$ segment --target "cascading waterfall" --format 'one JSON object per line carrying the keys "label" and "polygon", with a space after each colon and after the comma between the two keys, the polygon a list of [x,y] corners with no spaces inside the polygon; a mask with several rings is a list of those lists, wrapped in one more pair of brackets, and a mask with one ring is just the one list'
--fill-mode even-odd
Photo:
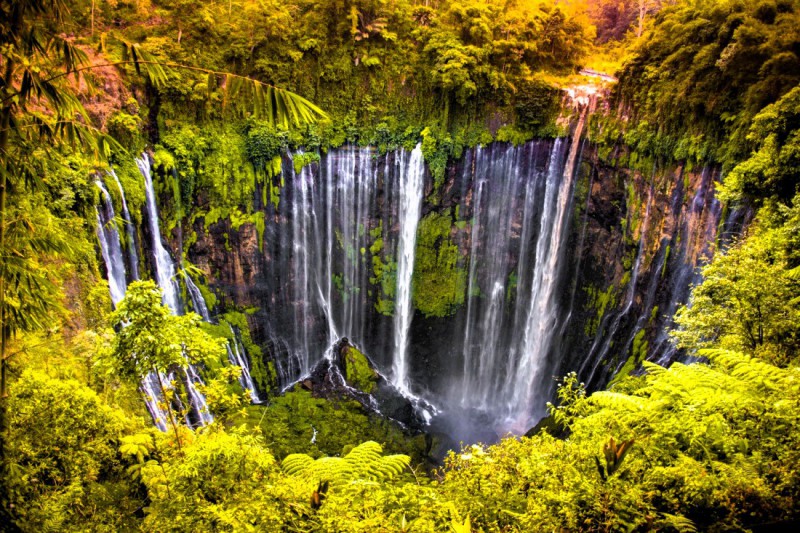
{"label": "cascading waterfall", "polygon": [[[528,242],[535,230],[533,216],[540,186],[541,174],[535,170],[537,151],[508,147],[503,150],[476,148],[470,172],[474,174],[474,190],[470,236],[467,313],[462,342],[463,376],[460,391],[460,405],[467,408],[492,409],[502,392],[499,388],[506,368],[505,361],[512,360],[518,352],[527,299],[521,292],[528,281]],[[507,316],[506,305],[510,292],[516,290],[513,316]],[[515,236],[512,228],[517,222],[521,210],[523,218],[519,237]],[[520,247],[516,270],[509,266],[516,247]],[[561,149],[560,144],[553,149],[553,158],[558,159]],[[516,276],[516,288],[511,286]]]}
{"label": "cascading waterfall", "polygon": [[[699,247],[702,234],[713,240],[713,219],[720,206],[712,200],[710,181],[695,189],[695,207],[685,207],[682,197],[674,207],[676,217],[688,213],[684,225],[665,230],[658,188],[651,182],[633,270],[626,286],[611,296],[613,307],[596,319],[601,323],[583,328],[596,291],[605,291],[607,272],[593,272],[598,260],[592,241],[598,231],[597,199],[607,200],[602,187],[591,189],[594,182],[608,179],[580,162],[587,145],[582,137],[594,98],[575,97],[577,117],[571,137],[512,146],[501,142],[466,150],[437,186],[427,180],[421,147],[382,154],[369,147],[344,147],[321,154],[318,161],[295,167],[307,154],[284,159],[282,172],[263,184],[267,191],[256,191],[255,210],[264,220],[263,236],[252,229],[209,228],[191,260],[210,272],[220,272],[220,287],[233,287],[235,304],[258,308],[251,318],[252,334],[276,369],[279,389],[306,375],[332,352],[331,347],[343,336],[367,354],[420,411],[431,399],[454,415],[459,411],[494,431],[526,431],[541,413],[554,385],[546,377],[581,367],[582,378],[595,370],[601,383],[617,367],[639,331],[647,327],[654,342],[653,318],[656,306],[673,312],[676,304],[664,302],[664,285],[654,273],[656,261],[680,278],[667,297],[684,295],[700,254],[686,250]],[[148,160],[138,161],[146,182],[148,218],[153,244],[156,275],[171,309],[180,310],[173,264],[161,242]],[[420,304],[429,295],[431,265],[459,278],[452,304],[444,313],[429,316]],[[241,385],[259,401],[245,353],[238,341],[228,345],[228,359],[242,368]],[[187,276],[185,283],[190,307],[209,321],[210,313],[197,286]],[[615,230],[616,207],[600,214],[601,231]],[[575,190],[584,211],[575,232],[570,231]],[[244,252],[233,261],[216,252],[224,245]],[[648,241],[657,231],[673,236],[659,247]],[[428,233],[435,224],[449,221],[447,233]],[[565,350],[580,343],[577,363]],[[611,258],[600,266],[619,273]],[[450,298],[449,293],[436,293],[434,287],[431,298]],[[679,253],[687,268],[674,267]],[[616,241],[619,249],[629,246],[623,239]],[[574,262],[566,252],[577,247]],[[187,369],[189,386],[196,380]],[[215,242],[224,233],[225,243]]]}
{"label": "cascading waterfall", "polygon": [[152,237],[152,244],[155,263],[155,272],[158,286],[162,289],[162,300],[176,315],[181,312],[177,283],[174,278],[176,273],[173,261],[162,243],[159,225],[159,216],[151,174],[150,161],[147,155],[143,155],[135,160],[145,182],[146,206],[150,232]]}
{"label": "cascading waterfall", "polygon": [[126,199],[124,189],[115,171],[111,168],[108,172],[114,179],[118,188],[122,205],[123,218],[128,238],[128,244],[127,248],[129,257],[129,271],[132,279],[136,280],[140,279],[136,238],[135,234],[136,230],[131,218]]}
{"label": "cascading waterfall", "polygon": [[[99,178],[96,183],[103,194],[104,200],[104,216],[100,216],[100,212],[98,208],[98,226],[97,231],[101,247],[101,252],[108,271],[109,286],[113,305],[116,307],[124,297],[127,288],[125,272],[125,267],[119,233],[113,225],[114,211],[113,204],[110,196]],[[144,394],[146,406],[153,419],[156,426],[162,431],[166,431],[166,425],[169,415],[161,406],[159,402],[161,395],[157,376],[150,374],[144,378],[140,386]],[[138,274],[133,276],[133,280],[138,279]],[[166,376],[162,376],[167,383]]]}
{"label": "cascading waterfall", "polygon": [[232,339],[226,346],[230,363],[241,368],[241,373],[239,379],[240,384],[245,391],[248,391],[252,402],[255,404],[261,403],[257,388],[251,376],[249,363],[244,348],[239,341],[236,332],[231,327]]}
{"label": "cascading waterfall", "polygon": [[[399,217],[400,234],[397,252],[397,284],[394,315],[394,349],[392,381],[397,388],[406,394],[410,394],[408,352],[408,334],[413,314],[412,289],[412,278],[414,270],[416,238],[422,204],[424,181],[424,169],[421,145],[417,145],[410,155],[408,164],[401,167],[400,174],[400,196]],[[404,153],[400,158],[402,164]]]}
{"label": "cascading waterfall", "polygon": [[[310,164],[298,171],[286,164],[287,187],[278,204],[265,204],[264,281],[257,294],[265,309],[259,316],[284,387],[307,373],[341,336],[368,350],[398,389],[413,399],[410,389],[418,385],[417,346],[413,328],[414,300],[413,285],[417,234],[422,212],[426,175],[420,146],[409,152],[401,150],[381,156],[369,148],[346,147],[323,154],[319,164]],[[465,406],[513,418],[530,413],[534,393],[514,391],[517,384],[537,380],[536,370],[544,365],[550,346],[551,325],[558,315],[554,296],[560,276],[560,260],[568,225],[574,169],[580,144],[581,122],[573,140],[533,143],[518,148],[499,144],[466,152],[471,161],[459,179],[465,192],[458,199],[463,214],[472,217],[464,262],[468,272],[465,324],[456,333],[454,358],[461,366],[460,383],[439,394]],[[389,318],[375,312],[377,298],[386,290],[385,279],[393,280]],[[375,264],[379,259],[391,277],[379,279]]]}
{"label": "cascading waterfall", "polygon": [[[177,283],[175,279],[176,269],[169,254],[162,244],[159,223],[159,218],[152,179],[149,158],[145,153],[135,161],[145,181],[146,207],[149,221],[155,265],[157,282],[163,293],[162,298],[163,303],[169,307],[174,314],[180,314],[181,308]],[[202,426],[214,421],[204,396],[197,389],[196,385],[203,384],[202,379],[189,362],[184,369],[186,390],[192,407]],[[187,275],[187,286],[190,285],[199,291]],[[203,302],[202,307],[206,307],[201,295],[198,301]],[[206,308],[205,315],[209,316]]]}
{"label": "cascading waterfall", "polygon": [[194,312],[201,316],[205,322],[211,322],[210,314],[204,298],[200,290],[189,275],[185,273],[184,277],[184,281]]}
{"label": "cascading waterfall", "polygon": [[[363,265],[363,256],[370,243],[370,218],[374,200],[377,170],[371,149],[351,147],[340,151],[332,151],[323,157],[326,170],[317,177],[308,165],[299,172],[291,171],[291,204],[285,215],[291,226],[282,232],[278,241],[283,249],[291,249],[290,272],[278,271],[275,278],[287,278],[291,287],[287,307],[293,309],[294,320],[292,350],[286,379],[293,380],[307,373],[325,352],[326,346],[331,346],[341,337],[347,337],[357,343],[364,338],[366,315],[365,295],[361,292],[370,274]],[[324,334],[320,326],[319,315],[324,319]],[[283,251],[277,248],[273,253],[280,255]]]}
{"label": "cascading waterfall", "polygon": [[[555,295],[560,265],[569,217],[576,163],[584,126],[595,104],[594,96],[580,106],[580,115],[571,140],[569,155],[563,169],[563,178],[559,186],[558,199],[553,219],[548,215],[553,209],[546,205],[543,212],[542,227],[552,228],[547,232],[541,231],[537,244],[537,260],[530,299],[531,306],[525,328],[523,351],[519,366],[508,384],[513,391],[512,404],[517,410],[516,425],[521,430],[530,424],[534,403],[535,387],[541,384],[541,373],[544,368],[558,317]],[[555,164],[551,163],[550,177],[554,175]],[[548,176],[548,190],[553,182]]]}
{"label": "cascading waterfall", "polygon": [[116,226],[114,209],[111,197],[101,180],[97,179],[95,183],[102,193],[103,198],[102,213],[99,206],[97,210],[97,233],[101,247],[101,251],[107,270],[107,276],[112,302],[116,306],[124,297],[127,288],[125,263],[123,256],[119,233]]}
{"label": "cascading waterfall", "polygon": [[[292,354],[282,363],[288,367],[284,381],[292,381],[307,373],[335,342],[344,336],[358,346],[366,343],[371,324],[370,279],[374,274],[369,258],[376,239],[384,242],[382,247],[392,258],[400,242],[393,228],[402,226],[399,194],[406,179],[413,179],[418,204],[414,224],[407,235],[404,254],[412,256],[422,194],[424,167],[420,149],[387,155],[382,163],[373,149],[366,147],[346,147],[323,154],[319,165],[308,165],[298,172],[287,169],[290,176],[287,198],[276,209],[275,219],[282,221],[264,254],[269,258],[284,257],[284,263],[269,262],[269,275],[274,281],[269,297],[273,310],[291,309],[292,320],[281,322],[277,312],[265,318],[271,323],[270,330],[289,330],[293,334],[282,336]],[[397,303],[398,308],[405,306],[405,321],[399,329],[407,336],[411,313],[410,278],[414,264],[397,265],[399,279],[405,279],[403,304]]]}
{"label": "cascading waterfall", "polygon": [[574,179],[582,131],[591,103],[586,101],[570,142],[556,138],[545,162],[536,146],[477,149],[467,171],[474,174],[471,204],[462,204],[462,209],[472,209],[468,277],[468,299],[462,341],[463,375],[457,395],[460,407],[491,413],[504,419],[500,428],[524,431],[529,425],[536,409],[542,407],[550,390],[540,390],[542,371],[548,367],[553,334],[561,315],[557,295],[563,267],[563,257],[568,229]]}

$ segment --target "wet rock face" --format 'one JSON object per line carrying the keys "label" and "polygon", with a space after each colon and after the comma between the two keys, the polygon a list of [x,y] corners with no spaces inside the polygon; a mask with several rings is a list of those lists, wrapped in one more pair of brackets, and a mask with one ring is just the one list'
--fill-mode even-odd
{"label": "wet rock face", "polygon": [[403,427],[413,431],[421,431],[426,425],[418,415],[412,402],[401,394],[375,367],[371,360],[350,343],[347,338],[342,338],[331,349],[331,359],[323,359],[316,364],[309,376],[301,380],[298,385],[311,392],[314,397],[334,401],[356,401],[368,412],[380,415],[400,423]]}
{"label": "wet rock face", "polygon": [[723,246],[747,218],[746,209],[725,215],[714,193],[715,183],[721,178],[718,169],[708,168],[686,169],[678,165],[667,168],[657,168],[645,173],[599,162],[591,146],[583,155],[592,168],[584,179],[590,185],[580,223],[573,228],[572,278],[576,290],[569,297],[570,318],[565,324],[560,360],[555,375],[575,370],[590,389],[603,388],[616,373],[632,371],[643,359],[664,363],[681,358],[669,340],[668,331],[673,325],[672,317],[679,306],[688,300],[692,284],[700,282],[699,267],[708,262],[718,246]]}
{"label": "wet rock face", "polygon": [[[226,219],[206,227],[200,218],[192,228],[198,237],[187,253],[190,261],[209,274],[210,286],[220,297],[219,307],[251,308],[248,318],[254,341],[262,347],[265,359],[274,363],[284,386],[305,375],[319,395],[349,394],[365,405],[378,400],[380,412],[411,425],[413,408],[388,385],[394,348],[392,306],[398,235],[398,180],[402,178],[404,155],[380,155],[368,149],[342,148],[296,174],[285,168],[286,181],[278,205],[253,205],[266,213],[262,246],[254,225],[246,223],[234,230]],[[564,239],[565,250],[556,270],[557,329],[547,355],[540,386],[543,400],[551,396],[555,377],[574,370],[592,388],[603,387],[618,369],[647,357],[664,361],[676,357],[665,332],[678,305],[685,302],[699,266],[710,257],[720,229],[733,232],[745,217],[740,213],[721,224],[722,209],[714,197],[715,170],[674,167],[646,173],[629,170],[620,162],[602,160],[586,141],[579,152]],[[416,265],[425,269],[426,294],[414,293],[418,306],[409,329],[410,379],[415,393],[458,409],[481,409],[474,382],[463,378],[467,371],[499,383],[511,382],[515,368],[503,368],[525,321],[534,268],[543,258],[534,257],[546,210],[556,208],[544,201],[549,167],[566,159],[566,144],[557,152],[554,141],[533,141],[517,149],[499,144],[469,151],[449,166],[439,191],[434,190],[432,176],[427,176],[419,232]],[[342,335],[353,340],[336,346],[330,362],[324,355]]]}

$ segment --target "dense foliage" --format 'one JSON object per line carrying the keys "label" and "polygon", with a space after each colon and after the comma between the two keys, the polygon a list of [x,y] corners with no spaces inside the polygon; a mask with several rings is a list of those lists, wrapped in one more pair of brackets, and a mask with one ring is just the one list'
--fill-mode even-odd
{"label": "dense foliage", "polygon": [[[632,58],[622,69],[616,99],[629,119],[624,130],[624,140],[634,149],[652,157],[693,161],[700,163],[714,161],[731,167],[745,159],[755,147],[777,151],[784,143],[797,144],[787,133],[795,126],[779,122],[770,128],[784,129],[783,134],[765,136],[764,128],[777,113],[797,113],[792,108],[793,99],[777,102],[800,82],[800,61],[797,50],[800,34],[800,4],[795,0],[766,0],[755,2],[736,0],[702,0],[690,2],[679,2],[667,7],[658,15],[654,29],[641,41]],[[762,187],[780,188],[781,184],[767,181]],[[608,134],[614,135],[618,132],[613,126]]]}
{"label": "dense foliage", "polygon": [[[606,119],[599,142],[623,140],[646,157],[723,163],[732,169],[722,190],[727,201],[757,197],[761,205],[754,225],[706,267],[689,306],[678,311],[676,341],[696,362],[663,368],[649,363],[608,390],[588,395],[573,373],[564,378],[544,429],[491,446],[476,444],[450,453],[442,465],[429,456],[430,442],[368,412],[354,401],[321,399],[301,386],[252,406],[224,345],[239,339],[252,359],[253,378],[264,391],[273,389],[275,374],[251,342],[244,312],[228,309],[214,325],[168,312],[153,282],[133,283],[114,313],[93,252],[96,196],[93,172],[112,161],[136,213],[144,197],[129,151],[153,147],[160,197],[169,200],[167,230],[202,218],[206,227],[227,218],[233,228],[252,223],[263,246],[264,216],[252,203],[279,205],[281,156],[287,147],[327,148],[347,142],[370,143],[382,149],[421,142],[430,170],[441,181],[448,160],[468,144],[554,134],[559,107],[552,74],[572,73],[582,62],[594,33],[580,2],[443,0],[421,3],[405,0],[240,0],[200,3],[183,0],[114,1],[0,0],[0,185],[0,332],[3,379],[0,396],[0,529],[32,531],[653,531],[740,531],[800,522],[800,376],[798,372],[800,198],[796,190],[800,161],[798,31],[800,6],[796,0],[589,1],[603,40],[622,37],[628,29],[642,37],[623,72],[616,99],[626,114],[624,123]],[[466,279],[451,232],[459,214],[428,212],[420,223],[413,297],[425,316],[445,316],[464,299]],[[180,380],[160,385],[171,431],[158,432],[145,408],[138,379],[181,369],[188,361],[198,362],[214,422],[197,430],[188,426]],[[391,313],[396,265],[380,257],[382,228],[376,228],[371,247],[375,284],[383,289],[378,311]],[[369,393],[377,378],[363,354],[351,349],[344,355],[346,382]],[[264,83],[285,87],[318,103],[333,120],[292,130],[285,126],[317,108]],[[319,155],[310,151],[292,161],[296,171]]]}
{"label": "dense foliage", "polygon": [[[189,9],[183,0],[149,0],[137,2],[104,3],[91,10],[88,2],[75,11],[81,21],[91,17],[96,26],[127,36],[158,57],[241,73],[293,90],[311,99],[332,115],[333,123],[326,133],[330,143],[340,144],[345,140],[381,144],[422,122],[445,127],[469,114],[474,120],[486,115],[485,106],[501,108],[512,102],[520,83],[544,69],[567,72],[575,69],[591,44],[592,33],[586,17],[577,9],[548,2],[445,0],[429,3],[376,0],[329,1],[281,0],[258,2],[246,0],[206,3],[199,9]],[[213,115],[207,95],[207,79],[190,75],[173,78],[160,92],[159,105]],[[112,21],[121,21],[120,30],[112,30]],[[212,94],[211,102],[221,96]]]}

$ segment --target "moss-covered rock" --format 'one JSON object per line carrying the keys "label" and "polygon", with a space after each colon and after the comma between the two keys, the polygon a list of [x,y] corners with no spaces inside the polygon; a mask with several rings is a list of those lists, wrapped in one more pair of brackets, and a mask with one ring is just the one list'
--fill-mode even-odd
{"label": "moss-covered rock", "polygon": [[461,255],[459,248],[452,240],[451,233],[453,222],[450,209],[441,214],[433,211],[420,221],[417,234],[416,259],[413,277],[413,301],[416,308],[428,317],[443,317],[452,315],[465,301],[467,272],[459,263]]}
{"label": "moss-covered rock", "polygon": [[351,386],[360,390],[368,394],[372,393],[379,378],[379,374],[373,367],[365,355],[355,347],[349,345],[343,349],[341,361],[344,363],[344,374],[346,382]]}

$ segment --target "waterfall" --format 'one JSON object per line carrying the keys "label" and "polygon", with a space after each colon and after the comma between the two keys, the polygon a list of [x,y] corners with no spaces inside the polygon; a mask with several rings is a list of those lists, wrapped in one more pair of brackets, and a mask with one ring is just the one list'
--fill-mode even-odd
{"label": "waterfall", "polygon": [[123,217],[128,238],[129,265],[131,278],[135,280],[140,279],[136,239],[136,229],[132,222],[123,187],[115,171],[111,168],[108,172],[114,179],[117,185],[120,195],[122,205]]}
{"label": "waterfall", "polygon": [[257,388],[251,376],[249,363],[244,348],[239,341],[236,331],[231,328],[232,340],[227,343],[226,347],[231,364],[241,367],[241,373],[239,381],[243,389],[249,393],[252,402],[255,404],[261,403]]}
{"label": "waterfall", "polygon": [[424,169],[421,146],[419,143],[410,154],[408,164],[404,165],[404,159],[401,154],[399,223],[400,229],[397,257],[397,289],[395,302],[393,375],[392,379],[395,386],[400,390],[407,393],[410,387],[408,380],[409,365],[408,360],[408,334],[413,314],[412,287],[412,279],[414,268],[417,227],[419,223],[423,196],[424,178]]}
{"label": "waterfall", "polygon": [[[508,360],[513,360],[518,352],[520,324],[527,298],[519,298],[528,278],[528,241],[535,230],[533,216],[536,206],[540,175],[535,171],[537,151],[514,147],[496,148],[487,149],[476,148],[469,172],[473,174],[474,192],[471,205],[463,205],[463,209],[472,211],[469,257],[467,310],[462,342],[463,372],[459,403],[462,407],[493,410],[503,393],[502,386]],[[508,313],[507,305],[510,295],[516,291],[514,313]],[[520,250],[516,267],[512,258],[518,246]],[[522,217],[519,235],[515,234],[515,225],[520,223],[520,212]],[[552,150],[556,158],[561,152],[559,145]],[[517,287],[512,286],[515,276]]]}
{"label": "waterfall", "polygon": [[146,206],[152,242],[157,282],[162,291],[162,302],[170,308],[177,315],[181,310],[177,287],[177,283],[174,278],[176,273],[174,264],[169,254],[162,244],[159,223],[159,216],[151,174],[150,161],[145,153],[135,161],[145,181]]}
{"label": "waterfall", "polygon": [[161,398],[161,394],[157,377],[154,373],[150,373],[140,382],[140,387],[145,397],[145,404],[156,426],[161,431],[166,432],[169,414],[158,404]]}
{"label": "waterfall", "polygon": [[193,365],[187,364],[183,368],[186,379],[186,388],[190,401],[190,405],[194,406],[194,411],[198,416],[201,427],[210,424],[214,419],[210,412],[204,396],[196,388],[197,384],[203,385],[203,382]]}
{"label": "waterfall", "polygon": [[204,298],[200,290],[188,274],[184,274],[184,282],[191,301],[194,312],[201,316],[205,322],[211,322],[210,314]]}
{"label": "waterfall", "polygon": [[[582,152],[593,153],[583,135],[595,98],[576,97],[578,116],[571,137],[536,141],[517,146],[497,143],[465,150],[463,156],[449,165],[444,179],[433,191],[425,191],[421,147],[382,154],[373,148],[348,146],[331,150],[297,170],[285,157],[281,175],[272,177],[266,187],[280,188],[280,199],[254,203],[264,214],[264,248],[251,257],[253,228],[227,234],[232,246],[240,245],[247,261],[231,270],[226,260],[210,257],[210,270],[222,272],[223,283],[233,285],[241,303],[258,308],[251,318],[255,337],[274,364],[282,388],[310,372],[343,336],[365,351],[398,389],[416,402],[410,391],[450,410],[483,416],[492,430],[526,431],[542,412],[555,384],[547,378],[582,367],[582,378],[596,367],[601,382],[615,367],[605,358],[630,347],[637,330],[652,326],[655,308],[674,312],[663,296],[684,292],[699,254],[678,252],[703,237],[664,226],[658,182],[650,182],[644,212],[631,278],[619,293],[610,293],[611,307],[602,316],[599,327],[584,328],[595,309],[591,294],[620,271],[618,259],[598,250],[592,241],[607,230],[616,246],[625,247],[617,222],[630,206],[619,206],[617,181],[602,168],[585,175]],[[415,315],[415,281],[429,283],[432,268],[458,278],[452,303],[445,301],[443,316]],[[450,217],[449,232],[418,242],[421,221],[443,221]],[[652,273],[655,260],[680,275],[675,290],[668,290]],[[700,217],[714,217],[709,183],[692,200]],[[585,209],[572,232],[573,196],[577,190]],[[205,236],[202,250],[225,245],[214,230]],[[655,231],[674,238],[651,256]],[[232,344],[228,356],[234,361],[244,354]],[[687,266],[684,274],[673,265],[679,256]],[[191,287],[186,287],[196,309],[202,309]],[[433,298],[447,299],[449,295],[430,291]],[[597,205],[609,195],[614,205]],[[682,197],[676,212],[686,212]],[[705,235],[714,229],[704,224]]]}
{"label": "waterfall", "polygon": [[[104,262],[108,271],[108,278],[112,302],[115,308],[124,297],[127,287],[125,280],[125,263],[122,256],[122,248],[119,233],[113,225],[114,210],[110,195],[101,181],[97,179],[96,183],[103,194],[103,217],[98,208],[98,235]],[[142,380],[141,387],[147,408],[153,419],[156,426],[162,431],[166,431],[166,424],[169,416],[159,403],[161,395],[157,376],[151,373]],[[133,280],[138,280],[138,269],[133,275]],[[124,209],[126,220],[130,220],[126,207]],[[120,192],[124,194],[120,186]],[[135,249],[131,252],[135,255]],[[165,375],[162,380],[166,381]]]}
{"label": "waterfall", "polygon": [[559,299],[574,184],[583,128],[591,105],[591,100],[581,107],[580,118],[570,140],[556,139],[551,146],[536,144],[518,147],[499,145],[476,149],[467,157],[462,170],[473,187],[459,207],[470,217],[466,312],[461,336],[455,339],[460,345],[461,379],[449,396],[462,408],[489,413],[498,429],[525,432],[549,395],[549,387],[543,385],[543,371],[553,364],[548,358],[553,350],[553,339],[563,317]]}
{"label": "waterfall", "polygon": [[[524,332],[524,343],[520,362],[512,378],[508,383],[513,390],[512,403],[518,414],[515,422],[521,430],[531,424],[537,391],[541,401],[548,395],[536,390],[541,384],[541,373],[547,363],[546,359],[550,350],[553,332],[557,330],[558,308],[556,301],[556,292],[571,204],[574,177],[577,172],[576,162],[586,121],[594,106],[594,96],[580,106],[580,115],[572,136],[569,155],[563,169],[561,183],[555,184],[556,166],[552,161],[546,189],[558,188],[556,211],[552,214],[552,204],[546,204],[543,214],[542,227],[550,231],[541,230],[537,244],[536,265],[530,295],[530,309]],[[552,196],[546,193],[548,200]]]}
{"label": "waterfall", "polygon": [[107,270],[107,275],[112,302],[115,307],[124,297],[127,285],[125,271],[125,267],[119,233],[116,227],[115,214],[112,200],[102,181],[98,179],[95,183],[103,194],[103,205],[97,208],[97,233],[101,247],[101,251]]}
{"label": "waterfall", "polygon": [[[173,314],[179,314],[181,310],[177,282],[174,278],[176,271],[174,264],[169,254],[162,244],[159,223],[159,217],[151,173],[150,163],[148,155],[144,154],[135,160],[138,167],[145,180],[146,206],[149,222],[154,256],[157,282],[163,293],[162,302],[169,307]],[[192,406],[202,426],[213,421],[213,417],[210,413],[205,397],[197,390],[196,384],[203,384],[202,380],[193,367],[188,362],[184,369],[186,389]],[[199,297],[197,305],[202,302],[201,311],[205,309],[204,319],[209,316],[204,301],[197,288],[187,274],[187,288],[191,296],[193,287]]]}

